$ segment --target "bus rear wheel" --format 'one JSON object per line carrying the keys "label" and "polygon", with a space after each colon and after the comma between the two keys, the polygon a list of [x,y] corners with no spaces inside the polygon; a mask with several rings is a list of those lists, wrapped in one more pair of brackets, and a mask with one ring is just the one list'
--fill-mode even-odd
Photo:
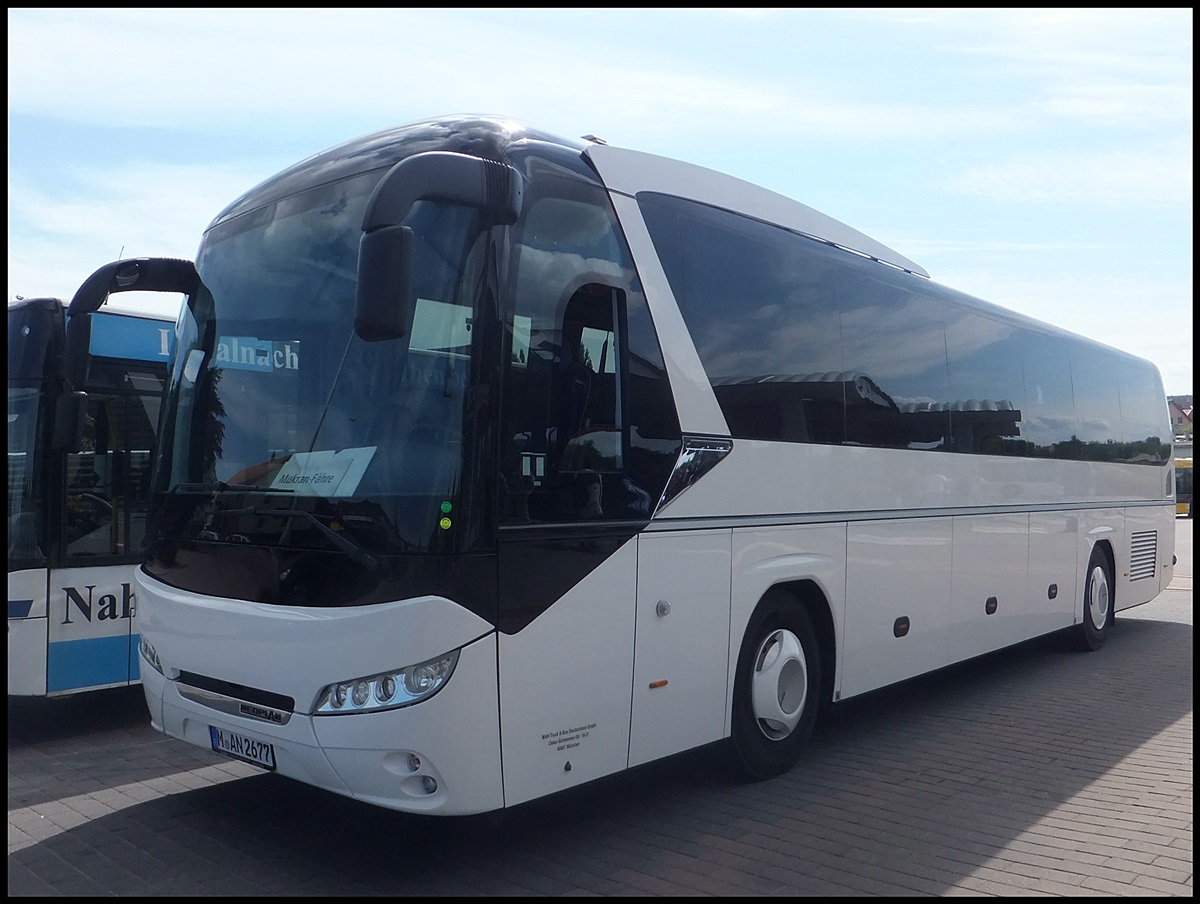
{"label": "bus rear wheel", "polygon": [[1084,651],[1097,651],[1104,645],[1114,614],[1113,585],[1112,572],[1107,556],[1097,547],[1092,550],[1085,580],[1082,621],[1075,629],[1076,645]]}
{"label": "bus rear wheel", "polygon": [[733,699],[731,738],[736,764],[751,779],[769,778],[783,773],[795,763],[815,724],[822,695],[820,649],[811,618],[795,598],[785,592],[773,591],[763,598],[750,621],[739,652]]}

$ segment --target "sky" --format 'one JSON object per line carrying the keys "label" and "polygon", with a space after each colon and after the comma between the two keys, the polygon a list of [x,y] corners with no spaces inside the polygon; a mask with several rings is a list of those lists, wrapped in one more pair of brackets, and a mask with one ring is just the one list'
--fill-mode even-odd
{"label": "sky", "polygon": [[225,205],[272,174],[319,151],[373,131],[448,113],[493,113],[569,137],[598,134],[611,144],[677,158],[744,178],[836,217],[922,265],[935,281],[1149,359],[1158,366],[1168,395],[1192,394],[1193,9],[348,9],[8,9],[9,297],[70,296],[97,267],[121,257],[194,257],[203,231]]}

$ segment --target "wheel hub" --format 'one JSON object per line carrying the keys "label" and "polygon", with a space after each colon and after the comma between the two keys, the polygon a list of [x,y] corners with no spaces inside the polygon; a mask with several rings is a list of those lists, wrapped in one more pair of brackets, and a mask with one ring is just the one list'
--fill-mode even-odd
{"label": "wheel hub", "polygon": [[785,629],[777,629],[769,634],[761,643],[755,656],[751,690],[753,713],[761,732],[770,740],[782,740],[788,737],[797,726],[804,711],[807,695],[807,663],[801,643],[795,634]]}
{"label": "wheel hub", "polygon": [[1089,613],[1093,626],[1099,629],[1104,627],[1108,618],[1110,602],[1110,589],[1108,584],[1107,575],[1103,567],[1097,566],[1092,571],[1089,586],[1088,599]]}

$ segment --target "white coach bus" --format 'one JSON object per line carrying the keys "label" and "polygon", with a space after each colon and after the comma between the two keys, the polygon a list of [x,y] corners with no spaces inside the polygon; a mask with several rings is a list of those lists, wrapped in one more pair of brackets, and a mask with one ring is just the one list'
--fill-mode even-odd
{"label": "white coach bus", "polygon": [[311,157],[247,192],[213,220],[188,275],[155,478],[148,557],[138,574],[144,689],[156,729],[330,791],[396,810],[453,815],[497,810],[709,743],[722,742],[750,777],[773,776],[794,765],[822,707],[1049,632],[1068,631],[1088,650],[1103,645],[1118,611],[1151,601],[1172,579],[1175,487],[1165,394],[1153,364],[935,284],[916,263],[809,207],[725,175],[669,159],[481,117],[430,120],[367,136]]}
{"label": "white coach bus", "polygon": [[[11,301],[8,308],[8,688],[9,696],[55,696],[136,683],[139,676],[137,613],[134,573],[141,556],[150,492],[150,467],[180,300],[137,310],[99,310],[87,317],[85,344],[72,359],[65,351],[67,305],[54,297]],[[73,379],[68,373],[67,360],[80,362]]]}

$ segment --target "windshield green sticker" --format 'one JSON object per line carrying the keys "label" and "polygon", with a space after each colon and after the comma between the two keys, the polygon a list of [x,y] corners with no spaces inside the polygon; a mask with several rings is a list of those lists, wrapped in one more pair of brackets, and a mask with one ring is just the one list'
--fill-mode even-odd
{"label": "windshield green sticker", "polygon": [[377,449],[373,446],[336,451],[332,450],[293,454],[279,470],[271,484],[272,488],[290,490],[299,495],[330,497],[343,497],[353,495]]}

